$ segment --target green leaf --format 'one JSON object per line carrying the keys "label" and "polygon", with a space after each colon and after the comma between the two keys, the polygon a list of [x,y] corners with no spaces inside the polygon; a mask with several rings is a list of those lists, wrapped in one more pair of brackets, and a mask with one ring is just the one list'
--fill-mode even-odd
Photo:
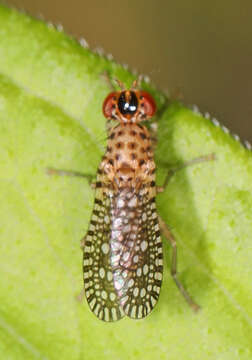
{"label": "green leaf", "polygon": [[[161,297],[152,314],[144,320],[135,321],[126,318],[116,323],[107,324],[100,321],[90,312],[86,302],[77,302],[76,295],[82,290],[82,255],[80,249],[80,240],[85,234],[92,209],[93,194],[86,181],[78,178],[47,176],[45,170],[48,166],[76,170],[95,175],[106,142],[105,121],[101,113],[101,104],[109,89],[101,74],[106,70],[110,75],[130,84],[134,77],[120,66],[83,48],[74,40],[41,22],[0,5],[0,132],[1,140],[0,163],[0,217],[1,221],[0,234],[1,241],[0,262],[0,350],[2,359],[138,359],[247,360],[252,358],[252,274],[251,219],[252,197],[252,166],[251,153],[220,128],[215,126],[207,119],[178,104],[170,105],[160,118],[156,159],[159,166],[158,178],[160,182],[165,175],[164,162],[172,164],[215,152],[217,160],[188,167],[174,175],[164,193],[159,195],[157,200],[160,213],[170,226],[177,239],[179,278],[203,309],[196,315],[191,311],[178,291],[169,273],[171,250],[164,238],[165,271]],[[160,107],[164,102],[164,96],[145,84],[155,97]]]}

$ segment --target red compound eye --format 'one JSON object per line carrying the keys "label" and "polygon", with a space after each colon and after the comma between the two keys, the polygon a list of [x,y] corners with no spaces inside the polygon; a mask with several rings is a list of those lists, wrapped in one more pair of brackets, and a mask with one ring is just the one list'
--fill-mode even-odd
{"label": "red compound eye", "polygon": [[116,106],[117,102],[118,92],[112,92],[106,97],[103,103],[103,113],[105,117],[111,119],[112,117],[112,113]]}
{"label": "red compound eye", "polygon": [[156,111],[156,105],[155,101],[151,95],[148,92],[142,91],[141,90],[139,94],[140,96],[141,107],[146,115],[147,119],[148,118],[152,117],[155,113]]}

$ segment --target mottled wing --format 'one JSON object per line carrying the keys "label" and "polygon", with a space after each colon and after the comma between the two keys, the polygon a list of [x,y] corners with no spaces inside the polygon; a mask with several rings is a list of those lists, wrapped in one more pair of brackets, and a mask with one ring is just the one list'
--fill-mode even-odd
{"label": "mottled wing", "polygon": [[[120,259],[121,273],[124,277],[123,286],[120,292],[121,298],[121,303],[124,313],[129,317],[135,319],[140,319],[145,317],[151,312],[158,300],[161,287],[163,272],[163,259],[162,244],[155,201],[155,197],[150,198],[148,195],[142,196],[138,196],[138,200],[135,208],[131,208],[135,214],[131,228],[131,232],[125,236],[124,243],[129,245]],[[128,239],[133,239],[133,242],[128,241]],[[133,232],[135,228],[136,233]],[[131,200],[129,200],[129,205]]]}
{"label": "mottled wing", "polygon": [[119,298],[114,288],[113,275],[110,260],[110,245],[111,223],[110,213],[111,201],[106,189],[98,188],[95,194],[95,198],[94,207],[88,231],[84,241],[83,256],[84,289],[88,304],[92,312],[100,319],[104,321],[114,321],[118,320],[124,316],[120,303]]}

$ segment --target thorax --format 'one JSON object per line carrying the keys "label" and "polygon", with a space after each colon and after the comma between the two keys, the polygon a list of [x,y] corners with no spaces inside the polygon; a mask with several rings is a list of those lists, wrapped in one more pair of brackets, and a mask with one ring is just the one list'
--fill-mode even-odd
{"label": "thorax", "polygon": [[128,186],[139,187],[144,184],[155,181],[155,164],[153,158],[153,153],[151,140],[149,131],[146,127],[138,124],[133,123],[131,124],[120,124],[112,128],[109,132],[107,150],[100,166],[102,173],[107,176],[109,181],[114,182],[116,187],[124,187]]}

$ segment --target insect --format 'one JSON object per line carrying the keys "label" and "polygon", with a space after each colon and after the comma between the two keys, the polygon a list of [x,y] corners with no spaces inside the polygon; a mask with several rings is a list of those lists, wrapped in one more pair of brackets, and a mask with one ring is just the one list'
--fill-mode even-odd
{"label": "insect", "polygon": [[[156,111],[156,105],[153,98],[149,93],[138,89],[138,81],[134,81],[130,89],[126,90],[121,82],[117,80],[121,90],[111,92],[103,102],[103,114],[109,122],[114,120],[114,125],[108,128],[108,140],[106,152],[98,168],[96,182],[92,185],[95,189],[95,200],[88,231],[82,241],[83,259],[84,293],[91,311],[101,320],[108,322],[116,321],[126,316],[133,319],[141,319],[145,317],[152,311],[158,300],[161,288],[163,275],[163,254],[161,232],[170,242],[172,246],[171,274],[178,288],[191,308],[196,312],[200,307],[193,300],[177,277],[177,250],[176,241],[163,220],[157,213],[155,199],[157,192],[163,192],[172,174],[186,166],[201,162],[215,159],[214,154],[199,157],[187,162],[168,172],[162,187],[157,187],[155,181],[155,173],[156,167],[153,155],[153,143],[151,134],[143,122],[152,119]],[[90,180],[92,176],[73,171],[58,170],[50,168],[47,173],[52,174],[81,176]]]}
{"label": "insect", "polygon": [[[83,241],[83,261],[84,289],[87,302],[91,310],[101,321],[116,321],[126,316],[133,319],[142,319],[150,313],[156,304],[159,298],[163,274],[163,253],[161,235],[161,229],[170,241],[173,249],[171,273],[179,289],[191,307],[196,311],[200,308],[192,299],[177,278],[176,269],[176,242],[163,220],[158,216],[155,201],[157,191],[162,189],[156,187],[155,178],[155,171],[156,167],[153,156],[153,145],[150,132],[142,122],[148,120],[157,112],[155,102],[151,95],[147,92],[137,89],[137,81],[126,91],[122,83],[117,81],[122,90],[111,92],[103,102],[103,114],[109,121],[113,120],[116,124],[108,130],[108,140],[106,152],[99,166],[95,186],[95,196],[93,212],[91,218],[88,231]],[[201,157],[193,162],[203,161]]]}

